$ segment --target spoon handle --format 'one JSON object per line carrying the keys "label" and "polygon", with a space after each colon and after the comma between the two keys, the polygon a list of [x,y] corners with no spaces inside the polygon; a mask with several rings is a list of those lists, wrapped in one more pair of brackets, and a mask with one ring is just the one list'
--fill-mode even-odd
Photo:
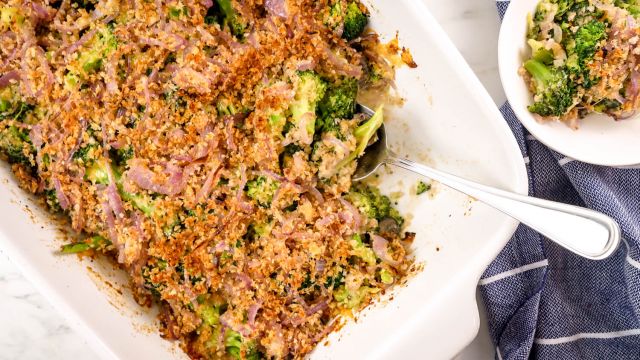
{"label": "spoon handle", "polygon": [[620,230],[618,224],[609,216],[589,209],[531,197],[502,190],[470,181],[429,167],[409,160],[397,158],[390,154],[385,163],[403,168],[427,177],[468,195],[516,219],[560,245],[577,254],[587,258],[597,260],[606,258],[615,251],[620,241]]}

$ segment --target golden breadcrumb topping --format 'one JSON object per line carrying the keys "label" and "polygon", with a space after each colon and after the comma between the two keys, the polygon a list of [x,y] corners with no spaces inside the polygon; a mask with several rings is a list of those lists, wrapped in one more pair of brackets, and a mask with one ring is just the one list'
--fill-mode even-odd
{"label": "golden breadcrumb topping", "polygon": [[[359,113],[355,98],[362,89],[389,90],[395,67],[375,52],[380,46],[375,32],[363,32],[369,15],[365,7],[357,1],[260,0],[250,1],[222,0],[49,0],[31,1],[9,0],[0,5],[0,147],[24,189],[42,196],[52,211],[65,214],[83,241],[64,245],[62,253],[97,253],[112,257],[129,274],[139,304],[160,304],[163,337],[178,340],[192,358],[302,358],[334,328],[336,317],[359,310],[405,276],[411,264],[407,249],[414,235],[402,232],[403,219],[377,188],[351,182],[360,145],[366,146],[382,118],[381,110],[371,119]],[[402,60],[415,67],[409,52],[403,51]]]}

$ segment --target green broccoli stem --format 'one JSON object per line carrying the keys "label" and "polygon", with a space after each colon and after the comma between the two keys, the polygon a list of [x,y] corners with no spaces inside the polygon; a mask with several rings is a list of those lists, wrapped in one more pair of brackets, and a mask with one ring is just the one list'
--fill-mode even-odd
{"label": "green broccoli stem", "polygon": [[124,200],[130,203],[144,214],[150,218],[155,212],[155,206],[153,201],[147,197],[139,194],[133,194],[125,191],[121,183],[117,183],[117,188],[123,200]]}
{"label": "green broccoli stem", "polygon": [[552,116],[559,117],[565,115],[574,106],[576,93],[575,88],[568,75],[566,67],[548,67],[534,59],[525,62],[524,67],[532,77],[536,87],[534,99],[534,103],[528,107],[529,111],[544,116]]}
{"label": "green broccoli stem", "polygon": [[247,26],[243,19],[239,15],[237,11],[233,6],[231,0],[217,0],[217,3],[220,9],[224,19],[224,23],[228,26],[232,34],[239,38],[243,36]]}
{"label": "green broccoli stem", "polygon": [[552,79],[552,74],[548,67],[539,61],[534,59],[530,59],[524,63],[524,68],[529,72],[536,82],[537,86],[544,86]]}
{"label": "green broccoli stem", "polygon": [[[123,186],[121,172],[116,168],[106,159],[98,159],[88,166],[85,174],[85,178],[90,181],[97,184],[110,185],[113,180],[122,199],[128,202],[147,216],[152,216],[155,211],[155,207],[153,201],[146,196],[138,194],[133,194],[126,191]],[[112,176],[109,175],[110,172]]]}
{"label": "green broccoli stem", "polygon": [[89,238],[83,242],[66,244],[61,247],[61,253],[66,254],[70,254],[81,253],[90,250],[102,250],[106,248],[111,245],[110,241],[103,237],[98,235],[96,235]]}
{"label": "green broccoli stem", "polygon": [[366,148],[377,131],[382,125],[384,121],[383,107],[381,104],[372,117],[353,131],[356,139],[356,149],[351,154],[341,161],[340,161],[336,167],[336,171],[337,171],[348,164],[352,162],[364,154]]}

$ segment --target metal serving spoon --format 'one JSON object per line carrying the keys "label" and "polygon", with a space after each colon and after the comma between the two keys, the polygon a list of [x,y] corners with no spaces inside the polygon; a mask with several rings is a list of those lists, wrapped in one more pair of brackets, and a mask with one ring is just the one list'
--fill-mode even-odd
{"label": "metal serving spoon", "polygon": [[[455,176],[409,160],[401,158],[388,148],[384,124],[377,131],[378,141],[369,145],[359,161],[352,180],[363,180],[373,173],[383,164],[393,165],[422,175],[470,196],[518,220],[553,241],[571,251],[586,258],[597,260],[606,258],[615,251],[620,241],[620,229],[615,220],[604,214],[588,209],[518,194],[484,185]],[[360,111],[370,117],[374,114],[372,110],[360,104]]]}

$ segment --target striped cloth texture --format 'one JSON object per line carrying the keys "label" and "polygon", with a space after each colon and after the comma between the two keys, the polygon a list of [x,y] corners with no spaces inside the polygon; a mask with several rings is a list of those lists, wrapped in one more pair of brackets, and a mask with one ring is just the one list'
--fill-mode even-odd
{"label": "striped cloth texture", "polygon": [[[495,359],[640,359],[640,169],[618,169],[589,165],[566,157],[544,146],[524,129],[507,102],[500,110],[516,137],[528,169],[530,194],[537,197],[588,207],[605,213],[616,219],[621,227],[623,243],[610,258],[598,261],[584,259],[547,240],[539,234],[521,225],[513,237],[482,276],[479,286],[486,307],[490,335],[496,348]],[[501,19],[509,5],[509,1],[496,1]]]}

